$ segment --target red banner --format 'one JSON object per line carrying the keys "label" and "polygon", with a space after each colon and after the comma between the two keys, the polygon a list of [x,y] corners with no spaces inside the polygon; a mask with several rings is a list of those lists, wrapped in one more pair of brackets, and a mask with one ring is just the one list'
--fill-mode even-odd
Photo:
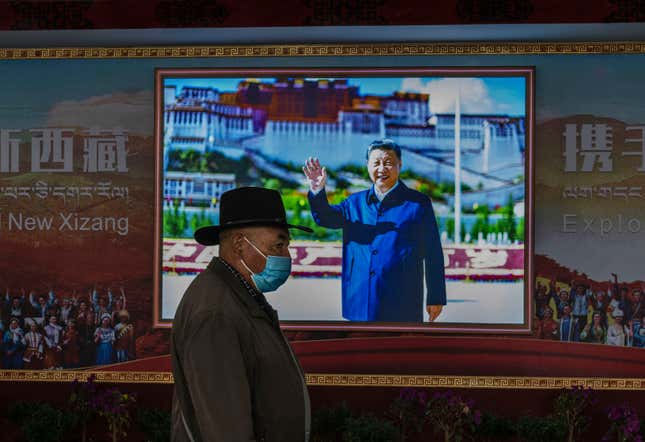
{"label": "red banner", "polygon": [[[521,245],[491,246],[443,246],[446,277],[451,279],[494,280],[515,280],[522,279],[524,275],[524,251]],[[297,277],[337,277],[341,276],[342,256],[342,247],[340,243],[309,242],[297,241],[290,246],[293,261],[292,274]],[[165,239],[163,244],[164,250],[163,271],[178,274],[197,273],[203,270],[217,253],[217,249],[213,247],[208,248],[193,241],[180,239],[172,240]]]}

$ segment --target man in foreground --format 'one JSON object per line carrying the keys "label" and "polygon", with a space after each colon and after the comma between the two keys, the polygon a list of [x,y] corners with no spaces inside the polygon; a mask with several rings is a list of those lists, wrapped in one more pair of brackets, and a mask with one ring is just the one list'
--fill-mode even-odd
{"label": "man in foreground", "polygon": [[195,278],[182,298],[174,318],[171,339],[171,355],[175,380],[172,425],[172,442],[259,441],[301,442],[309,439],[310,415],[309,400],[303,372],[280,328],[277,314],[262,293],[276,290],[289,277],[291,264],[288,227],[309,231],[306,227],[288,225],[280,193],[267,189],[248,187],[231,190],[221,196],[220,225],[201,228],[195,234],[195,240],[204,245],[219,245],[219,256],[212,260],[205,271]]}

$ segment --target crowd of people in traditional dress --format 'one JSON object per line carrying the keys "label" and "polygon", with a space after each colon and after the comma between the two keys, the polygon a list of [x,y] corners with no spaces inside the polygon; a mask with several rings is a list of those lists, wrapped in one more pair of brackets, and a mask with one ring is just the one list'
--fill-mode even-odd
{"label": "crowd of people in traditional dress", "polygon": [[535,316],[535,336],[539,338],[575,342],[585,342],[618,346],[645,347],[645,301],[643,297],[643,288],[619,283],[617,275],[612,273],[612,279],[604,283],[600,284],[585,280],[575,280],[565,283],[552,278],[548,283],[542,283],[538,277],[534,298]]}
{"label": "crowd of people in traditional dress", "polygon": [[0,346],[2,369],[66,369],[123,362],[134,359],[134,328],[131,322],[129,313],[126,309],[126,297],[124,289],[120,288],[118,295],[114,297],[111,288],[101,294],[97,288],[91,289],[88,298],[78,298],[75,292],[68,296],[57,296],[52,288],[47,294],[37,294],[34,290],[27,294],[24,288],[17,293],[7,288],[0,309],[0,334],[2,338]]}

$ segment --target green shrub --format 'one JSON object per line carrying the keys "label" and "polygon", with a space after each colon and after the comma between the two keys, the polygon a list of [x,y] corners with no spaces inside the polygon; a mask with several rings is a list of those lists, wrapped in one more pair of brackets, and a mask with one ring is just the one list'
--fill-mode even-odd
{"label": "green shrub", "polygon": [[340,406],[332,407],[323,407],[314,412],[312,417],[311,438],[311,442],[334,442],[339,441],[348,421],[351,417],[351,412],[344,401]]}
{"label": "green shrub", "polygon": [[147,409],[143,408],[138,410],[137,420],[138,426],[146,436],[146,440],[150,442],[170,442],[170,435],[171,421],[170,412],[159,409]]}
{"label": "green shrub", "polygon": [[342,437],[342,442],[393,442],[398,441],[398,432],[394,425],[388,420],[381,419],[369,414],[364,414],[357,417],[350,417],[347,421]]}
{"label": "green shrub", "polygon": [[508,440],[516,436],[516,426],[514,421],[509,418],[488,413],[483,413],[481,422],[477,428],[475,438],[478,441],[495,442]]}
{"label": "green shrub", "polygon": [[27,442],[60,442],[64,437],[74,425],[74,416],[54,407],[50,404],[37,402],[30,403],[24,402],[19,402],[9,407],[8,413],[10,420],[20,426],[26,441]]}
{"label": "green shrub", "polygon": [[34,405],[35,404],[23,401],[19,401],[8,406],[8,417],[10,421],[18,425],[20,425],[32,415],[34,411]]}
{"label": "green shrub", "polygon": [[567,433],[567,429],[565,424],[562,420],[550,415],[545,417],[529,416],[524,416],[519,419],[516,424],[516,430],[518,435],[522,441],[531,442],[558,441],[565,440]]}

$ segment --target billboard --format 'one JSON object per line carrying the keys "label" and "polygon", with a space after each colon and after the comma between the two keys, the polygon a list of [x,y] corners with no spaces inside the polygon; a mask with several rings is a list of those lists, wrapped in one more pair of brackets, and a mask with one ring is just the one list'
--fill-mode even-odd
{"label": "billboard", "polygon": [[[3,379],[38,378],[51,368],[100,367],[128,359],[125,368],[168,353],[168,328],[183,288],[219,251],[194,243],[191,231],[200,225],[218,222],[219,197],[226,188],[254,185],[279,189],[291,220],[314,228],[313,236],[292,232],[293,274],[283,289],[268,296],[288,329],[299,339],[364,336],[371,331],[433,332],[454,331],[492,335],[527,332],[527,338],[598,344],[607,355],[612,346],[644,347],[641,259],[644,137],[640,82],[645,71],[640,44],[624,44],[621,55],[605,45],[559,43],[555,46],[513,43],[464,45],[386,45],[387,55],[375,55],[380,45],[295,46],[293,54],[283,47],[255,48],[134,48],[20,49],[2,52],[4,105],[0,107],[0,279]],[[372,188],[366,151],[372,141],[389,137],[401,147],[401,183],[431,200],[442,251],[447,299],[440,315],[431,323],[422,301],[419,321],[354,320],[343,315],[344,230],[319,225],[311,212],[309,187],[301,167],[313,156],[328,170],[326,199],[333,206]],[[260,101],[277,89],[286,91],[276,112]],[[459,133],[461,194],[457,205],[455,134]],[[332,89],[344,97],[341,105],[323,100]],[[299,108],[297,93],[311,97]],[[218,124],[203,125],[206,112]],[[76,372],[50,371],[73,379]],[[457,100],[460,130],[455,132]]]}

